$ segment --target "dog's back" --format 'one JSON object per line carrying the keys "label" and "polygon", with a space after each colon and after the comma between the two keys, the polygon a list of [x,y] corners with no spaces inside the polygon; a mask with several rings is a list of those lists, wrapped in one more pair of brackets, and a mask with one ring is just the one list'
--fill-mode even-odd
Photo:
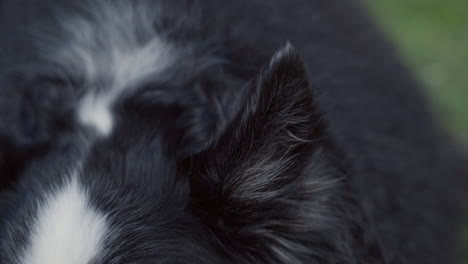
{"label": "dog's back", "polygon": [[[5,192],[3,215],[9,221],[27,222],[25,215],[34,211],[34,202],[20,199],[35,186],[23,186],[35,182],[34,175],[41,165],[63,169],[61,160],[54,165],[57,153],[71,147],[75,156],[86,175],[80,177],[101,211],[82,216],[84,221],[97,220],[94,229],[104,231],[103,214],[129,215],[128,210],[151,220],[138,220],[135,225],[107,245],[119,247],[133,232],[136,240],[143,236],[145,227],[152,232],[144,246],[130,244],[128,250],[134,253],[115,253],[113,260],[130,259],[169,261],[183,252],[183,248],[161,240],[178,241],[201,262],[207,253],[206,262],[237,263],[246,261],[272,263],[448,263],[453,261],[459,215],[459,204],[463,183],[464,164],[456,146],[437,124],[420,87],[401,63],[395,50],[381,35],[363,11],[352,1],[199,1],[90,1],[68,4],[16,0],[2,2],[1,73],[0,123],[3,146],[0,188]],[[29,258],[5,258],[6,264],[34,263],[36,255],[47,261],[50,255],[27,250],[29,228],[16,228],[6,221],[0,230],[8,239],[0,238],[0,256],[25,253]],[[170,211],[168,203],[152,208],[145,195],[140,196],[115,190],[120,197],[99,194],[113,191],[110,186],[151,193],[162,191],[159,200],[172,200],[187,224],[168,212],[166,221],[172,221],[192,235],[185,240],[183,231],[173,231],[179,241],[161,228],[148,228],[159,220],[150,210]],[[76,181],[48,175],[36,181],[45,192],[57,192],[57,201],[67,201],[68,196],[47,186],[64,184],[66,192],[84,200]],[[143,179],[154,185],[178,186],[171,195],[160,189],[144,186]],[[314,194],[300,186],[306,171],[313,180]],[[64,85],[58,73],[69,78],[73,88],[56,91],[54,84]],[[121,186],[111,178],[120,168],[145,177],[118,175]],[[22,201],[30,211],[15,211],[11,201]],[[161,171],[166,177],[148,180],[149,169]],[[29,87],[30,83],[46,83],[39,94]],[[111,167],[114,158],[133,165]],[[152,160],[141,153],[150,153],[161,165],[148,165]],[[317,211],[304,215],[302,203]],[[181,182],[179,174],[190,174],[192,178]],[[43,202],[50,195],[34,194]],[[244,179],[237,174],[263,176]],[[111,197],[127,206],[117,207]],[[200,243],[199,247],[190,248],[195,239]],[[138,199],[143,199],[141,210],[137,209]],[[289,40],[296,50],[289,46],[281,49]],[[70,207],[87,208],[72,202]],[[159,247],[155,256],[150,247]],[[216,171],[224,175],[210,178]],[[10,240],[21,236],[21,243]]]}

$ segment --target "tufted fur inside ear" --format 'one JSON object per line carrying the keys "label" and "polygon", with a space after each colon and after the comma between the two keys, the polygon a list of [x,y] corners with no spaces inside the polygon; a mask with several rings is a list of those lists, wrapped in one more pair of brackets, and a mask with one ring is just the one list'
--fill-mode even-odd
{"label": "tufted fur inside ear", "polygon": [[248,95],[244,105],[219,140],[205,151],[185,161],[183,173],[190,175],[192,194],[191,208],[231,252],[243,252],[240,258],[246,263],[301,263],[306,254],[313,254],[313,250],[306,250],[310,243],[308,234],[320,228],[325,222],[326,215],[327,191],[331,185],[326,176],[328,168],[324,159],[323,142],[324,131],[319,112],[315,108],[315,100],[307,79],[307,74],[301,58],[291,45],[288,44],[274,54],[269,64],[259,73],[258,77],[247,84]]}

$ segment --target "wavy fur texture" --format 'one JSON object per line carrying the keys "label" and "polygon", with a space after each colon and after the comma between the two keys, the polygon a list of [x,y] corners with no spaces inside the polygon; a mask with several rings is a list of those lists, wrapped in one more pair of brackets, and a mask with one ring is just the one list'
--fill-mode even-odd
{"label": "wavy fur texture", "polygon": [[323,0],[254,1],[124,0],[0,0],[0,181],[0,258],[2,264],[38,264],[42,262],[85,264],[224,263],[333,264],[454,263],[462,189],[466,170],[463,156],[432,115],[419,85],[402,65],[396,52],[381,35],[355,1]]}

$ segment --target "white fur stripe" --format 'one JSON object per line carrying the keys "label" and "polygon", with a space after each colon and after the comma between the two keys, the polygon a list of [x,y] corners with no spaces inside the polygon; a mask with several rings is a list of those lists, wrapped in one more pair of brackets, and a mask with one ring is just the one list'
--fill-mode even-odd
{"label": "white fur stripe", "polygon": [[[138,88],[141,83],[150,79],[159,79],[170,66],[174,64],[176,53],[171,45],[156,32],[154,23],[157,10],[150,9],[142,1],[93,1],[87,8],[86,15],[77,15],[64,14],[59,17],[62,31],[60,38],[53,36],[54,42],[49,39],[45,54],[46,60],[51,60],[77,79],[84,82],[83,87],[85,91],[84,98],[80,103],[77,110],[78,119],[83,124],[95,128],[101,135],[107,135],[112,132],[113,122],[112,106],[119,97],[128,92]],[[55,47],[51,51],[49,46]],[[49,43],[58,43],[53,46]]]}
{"label": "white fur stripe", "polygon": [[113,100],[113,94],[106,95],[102,95],[88,94],[80,103],[79,107],[78,112],[79,121],[84,125],[92,127],[100,134],[104,136],[108,135],[111,133],[113,125],[113,117],[111,111],[112,104]]}
{"label": "white fur stripe", "polygon": [[46,199],[45,203],[41,205],[38,212],[38,216],[34,224],[30,245],[20,263],[25,264],[87,264],[101,252],[103,247],[103,243],[108,229],[105,216],[100,213],[91,207],[86,193],[79,184],[77,178],[73,177],[71,180],[54,194]]}

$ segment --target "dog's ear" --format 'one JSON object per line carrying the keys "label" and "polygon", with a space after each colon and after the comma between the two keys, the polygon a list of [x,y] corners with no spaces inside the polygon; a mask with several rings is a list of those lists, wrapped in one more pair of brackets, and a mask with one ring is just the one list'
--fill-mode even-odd
{"label": "dog's ear", "polygon": [[184,161],[182,173],[190,175],[192,197],[191,210],[203,221],[231,252],[242,252],[242,258],[257,263],[301,263],[301,254],[309,254],[310,250],[304,250],[308,242],[307,234],[316,230],[322,225],[325,216],[322,212],[325,205],[329,180],[324,177],[323,146],[324,129],[307,76],[303,62],[297,53],[289,43],[274,54],[269,64],[262,70],[257,78],[248,83],[248,95],[243,106],[221,137],[210,148]]}

